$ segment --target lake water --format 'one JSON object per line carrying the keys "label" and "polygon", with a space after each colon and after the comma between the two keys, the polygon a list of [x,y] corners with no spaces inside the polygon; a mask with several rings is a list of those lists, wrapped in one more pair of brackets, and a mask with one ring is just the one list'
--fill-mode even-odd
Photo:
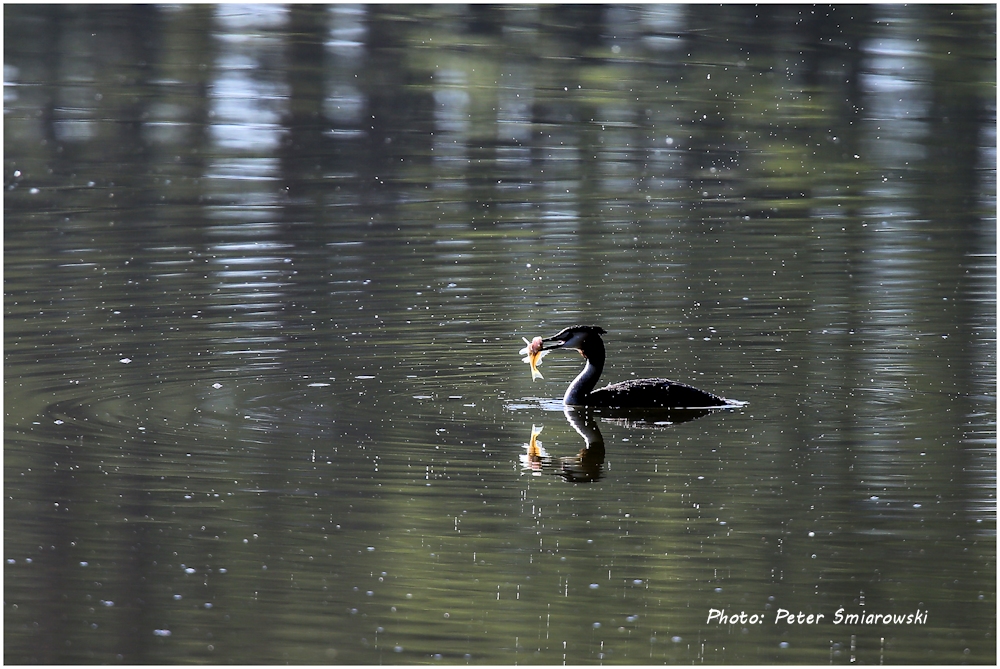
{"label": "lake water", "polygon": [[[6,6],[5,10],[4,633],[6,663],[330,663],[551,664],[996,663],[996,212],[995,7],[511,6]],[[550,353],[535,381],[518,353],[523,340],[581,323],[606,328],[607,381],[664,375],[748,404],[698,415],[564,411],[560,397],[583,363],[576,353]]]}

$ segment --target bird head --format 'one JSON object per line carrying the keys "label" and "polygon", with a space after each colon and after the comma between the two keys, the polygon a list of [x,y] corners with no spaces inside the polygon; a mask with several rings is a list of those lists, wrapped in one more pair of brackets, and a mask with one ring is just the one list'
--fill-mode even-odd
{"label": "bird head", "polygon": [[565,328],[555,335],[542,339],[542,350],[552,350],[560,348],[569,348],[577,350],[584,354],[585,348],[585,343],[589,340],[595,339],[600,342],[600,335],[607,333],[603,328],[596,326],[578,325]]}

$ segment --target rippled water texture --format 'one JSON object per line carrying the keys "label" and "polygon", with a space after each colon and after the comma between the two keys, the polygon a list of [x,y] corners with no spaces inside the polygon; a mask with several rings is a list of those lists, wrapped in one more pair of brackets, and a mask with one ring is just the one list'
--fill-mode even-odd
{"label": "rippled water texture", "polygon": [[[535,663],[991,663],[996,661],[996,223],[995,6],[793,6],[98,6],[5,5],[4,658],[7,663]],[[578,323],[605,327],[608,382],[663,375],[748,404],[709,412],[565,412],[560,397],[584,361],[575,352],[551,352],[534,382],[518,351],[523,341]],[[839,615],[904,615],[889,623]]]}

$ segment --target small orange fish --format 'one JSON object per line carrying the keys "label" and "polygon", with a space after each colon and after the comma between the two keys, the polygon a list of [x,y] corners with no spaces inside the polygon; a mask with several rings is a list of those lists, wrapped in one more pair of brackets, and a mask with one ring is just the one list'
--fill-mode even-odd
{"label": "small orange fish", "polygon": [[527,346],[518,352],[519,354],[527,356],[522,361],[530,364],[532,376],[532,380],[543,377],[537,367],[540,363],[542,358],[550,352],[549,350],[542,350],[542,337],[536,337],[530,341],[526,338],[522,337]]}

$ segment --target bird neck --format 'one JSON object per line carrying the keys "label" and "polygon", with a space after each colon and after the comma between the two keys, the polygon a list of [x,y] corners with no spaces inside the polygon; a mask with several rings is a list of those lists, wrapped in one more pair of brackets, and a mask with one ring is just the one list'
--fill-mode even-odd
{"label": "bird neck", "polygon": [[583,370],[570,385],[564,396],[564,403],[568,405],[584,405],[587,397],[594,388],[603,370],[605,359],[604,343],[599,340],[594,344],[590,344],[583,352],[587,362]]}

